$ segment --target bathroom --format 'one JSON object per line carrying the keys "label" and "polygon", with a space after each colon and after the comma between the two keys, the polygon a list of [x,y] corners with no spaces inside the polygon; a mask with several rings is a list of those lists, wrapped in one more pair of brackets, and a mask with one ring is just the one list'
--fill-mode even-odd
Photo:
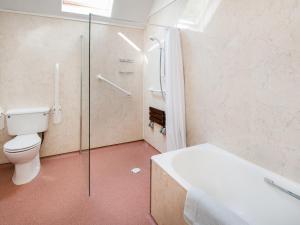
{"label": "bathroom", "polygon": [[59,224],[94,225],[264,225],[300,225],[300,42],[300,0],[263,0],[259,1],[205,0],[0,0],[0,146],[0,225],[36,225]]}

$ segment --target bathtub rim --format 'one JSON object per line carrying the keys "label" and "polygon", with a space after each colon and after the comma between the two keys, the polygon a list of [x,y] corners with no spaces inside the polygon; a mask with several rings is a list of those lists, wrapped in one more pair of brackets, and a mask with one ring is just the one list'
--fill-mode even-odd
{"label": "bathtub rim", "polygon": [[265,177],[274,180],[274,181],[290,191],[294,192],[295,194],[300,195],[300,184],[295,181],[289,179],[264,168],[258,165],[240,157],[226,150],[209,143],[204,143],[206,144],[201,144],[184,148],[178,150],[172,151],[157,155],[152,156],[151,159],[152,160],[177,182],[187,191],[193,186],[177,173],[173,165],[173,161],[175,157],[182,153],[187,153],[193,151],[208,151],[208,150],[219,153],[225,156],[231,157],[233,160],[237,160],[246,167],[250,167],[254,170],[262,175],[262,180]]}
{"label": "bathtub rim", "polygon": [[161,168],[171,177],[181,186],[187,191],[192,187],[184,178],[178,175],[178,174],[173,167],[172,162],[174,157],[181,152],[186,151],[191,151],[193,150],[184,149],[181,149],[174,151],[156,155],[152,156],[151,159],[154,162]]}

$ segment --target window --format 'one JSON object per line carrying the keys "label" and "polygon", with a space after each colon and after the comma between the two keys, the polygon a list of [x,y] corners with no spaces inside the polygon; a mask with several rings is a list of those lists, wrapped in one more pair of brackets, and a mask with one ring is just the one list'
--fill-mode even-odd
{"label": "window", "polygon": [[67,12],[81,14],[87,14],[92,13],[98,15],[107,17],[111,17],[112,9],[114,0],[63,0],[62,3],[62,10],[63,12]]}

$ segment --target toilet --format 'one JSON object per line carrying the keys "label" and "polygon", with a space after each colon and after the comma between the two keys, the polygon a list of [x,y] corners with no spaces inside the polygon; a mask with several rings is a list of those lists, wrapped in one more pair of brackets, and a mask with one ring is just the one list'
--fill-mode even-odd
{"label": "toilet", "polygon": [[14,164],[14,173],[12,178],[13,184],[20,185],[31,182],[39,173],[40,169],[40,160],[39,153],[41,145],[41,139],[38,133],[44,132],[48,129],[49,111],[50,109],[46,107],[40,107],[38,108],[29,108],[13,109],[6,112],[6,117],[8,134],[15,137],[10,140],[4,144],[3,149],[5,155],[10,162]]}

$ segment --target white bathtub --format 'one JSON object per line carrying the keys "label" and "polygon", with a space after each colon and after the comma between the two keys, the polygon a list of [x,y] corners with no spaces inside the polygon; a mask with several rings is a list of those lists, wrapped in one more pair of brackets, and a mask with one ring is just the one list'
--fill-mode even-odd
{"label": "white bathtub", "polygon": [[203,144],[180,150],[153,156],[152,160],[157,164],[186,190],[193,186],[203,190],[240,216],[251,225],[300,225],[300,200],[297,199],[265,182],[263,178],[268,177],[284,188],[300,196],[300,185],[242,159],[210,144]]}

